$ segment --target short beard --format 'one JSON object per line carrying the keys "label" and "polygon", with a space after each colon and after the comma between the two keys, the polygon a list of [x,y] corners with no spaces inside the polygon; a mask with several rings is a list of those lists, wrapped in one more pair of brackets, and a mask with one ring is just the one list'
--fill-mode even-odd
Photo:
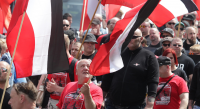
{"label": "short beard", "polygon": [[1,84],[5,83],[4,84],[6,83],[6,79],[0,79],[0,84]]}
{"label": "short beard", "polygon": [[192,40],[193,39],[188,39],[188,40],[192,46],[193,45],[196,43],[196,39]]}

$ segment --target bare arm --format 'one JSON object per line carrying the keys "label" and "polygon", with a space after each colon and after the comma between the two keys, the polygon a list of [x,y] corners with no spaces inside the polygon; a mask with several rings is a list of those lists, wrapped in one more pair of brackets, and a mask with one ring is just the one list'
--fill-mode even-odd
{"label": "bare arm", "polygon": [[90,93],[90,88],[88,84],[86,83],[80,88],[82,89],[80,89],[84,96],[84,100],[85,106],[86,109],[96,109],[96,105],[92,98],[91,94]]}
{"label": "bare arm", "polygon": [[187,106],[189,98],[189,93],[183,93],[179,96],[181,101],[180,108],[178,109],[187,109]]}
{"label": "bare arm", "polygon": [[154,105],[155,98],[150,96],[148,96],[147,99],[147,104],[145,108],[146,109],[152,109]]}
{"label": "bare arm", "polygon": [[189,100],[188,109],[192,109],[194,102],[193,100]]}
{"label": "bare arm", "polygon": [[190,84],[188,85],[191,85],[192,81],[193,74],[190,74],[189,77]]}
{"label": "bare arm", "polygon": [[65,87],[61,87],[56,84],[56,83],[52,78],[52,81],[47,82],[47,87],[46,88],[48,92],[53,92],[53,91],[57,92],[62,93],[62,92],[64,88]]}

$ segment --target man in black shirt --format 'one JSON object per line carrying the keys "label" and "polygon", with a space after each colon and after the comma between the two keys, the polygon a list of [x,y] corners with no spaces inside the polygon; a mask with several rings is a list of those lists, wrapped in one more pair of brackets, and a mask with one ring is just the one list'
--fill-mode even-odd
{"label": "man in black shirt", "polygon": [[170,47],[170,44],[173,38],[172,39],[169,35],[169,37],[165,37],[162,41],[162,47],[157,48],[155,52],[153,53],[158,56],[162,55],[165,50]]}
{"label": "man in black shirt", "polygon": [[175,50],[177,56],[178,62],[178,68],[179,68],[185,71],[190,82],[192,80],[193,72],[195,64],[193,60],[189,57],[181,52],[181,51],[183,48],[183,44],[181,39],[179,38],[174,38],[171,43],[170,47]]}
{"label": "man in black shirt", "polygon": [[[1,108],[4,109],[11,109],[11,107],[8,103],[8,102],[10,99],[10,94],[6,92],[5,93],[3,103]],[[3,93],[3,89],[0,89],[0,98],[2,98]]]}
{"label": "man in black shirt", "polygon": [[150,37],[149,39],[151,25],[150,24],[149,19],[145,20],[140,26],[140,29],[142,33],[143,37],[145,37],[145,38],[147,41],[147,45],[149,46],[151,42]]}
{"label": "man in black shirt", "polygon": [[193,27],[187,27],[185,33],[187,39],[184,41],[183,46],[185,49],[185,50],[189,50],[191,46],[193,46],[195,44],[200,44],[200,43],[197,39],[196,36],[197,38],[197,33],[195,28]]}
{"label": "man in black shirt", "polygon": [[160,38],[160,34],[158,30],[156,29],[158,28],[151,28],[150,31],[150,37],[149,35],[151,42],[149,46],[150,47],[158,48],[161,47],[162,44],[160,43],[161,39]]}
{"label": "man in black shirt", "polygon": [[157,90],[158,80],[159,82],[159,76],[158,63],[154,54],[151,52],[141,47],[141,43],[143,39],[141,31],[138,28],[133,35],[133,36],[130,42],[125,50],[123,51],[121,55],[123,60],[124,66],[123,68],[113,73],[108,74],[103,76],[102,84],[101,86],[104,93],[109,93],[108,101],[105,103],[109,103],[107,106],[111,107],[111,109],[136,109],[134,108],[140,109],[144,109],[145,107],[145,100],[147,91],[147,87],[148,87],[148,91],[147,102],[146,108],[153,108],[153,106]]}

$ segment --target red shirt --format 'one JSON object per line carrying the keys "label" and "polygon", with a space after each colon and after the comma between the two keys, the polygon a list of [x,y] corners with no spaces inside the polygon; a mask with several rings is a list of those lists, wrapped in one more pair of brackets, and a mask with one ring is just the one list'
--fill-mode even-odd
{"label": "red shirt", "polygon": [[[51,80],[53,78],[57,85],[61,87],[65,87],[66,85],[67,84],[72,81],[70,80],[69,75],[69,74],[65,72],[60,72],[58,73],[50,74],[48,75],[48,79]],[[54,93],[50,94],[50,97],[55,100],[59,100],[61,93],[56,92],[52,92]],[[77,61],[74,67],[74,80],[77,81],[78,81],[78,78],[76,74],[76,69]],[[72,55],[69,59],[68,57],[69,61],[69,65],[70,65],[74,57]]]}
{"label": "red shirt", "polygon": [[[58,103],[57,106],[61,109],[85,109],[84,99],[84,95],[82,93],[78,100],[76,100],[76,98],[79,94],[80,93],[80,89],[82,86],[83,85],[78,85],[78,82],[69,82],[71,83],[67,84],[62,93]],[[101,105],[103,101],[103,96],[102,89],[94,84],[92,83],[89,84],[90,88],[90,93],[94,102],[95,102],[97,108],[95,109],[101,109]]]}
{"label": "red shirt", "polygon": [[[184,80],[180,77],[176,75],[175,77],[171,79],[169,83],[165,86],[161,92],[156,98],[155,102],[154,103],[154,109],[179,109],[181,101],[179,96],[183,93],[187,93],[189,92],[185,80]],[[158,92],[163,86],[174,74],[172,74],[172,75],[166,78],[159,78],[159,82],[157,90]]]}

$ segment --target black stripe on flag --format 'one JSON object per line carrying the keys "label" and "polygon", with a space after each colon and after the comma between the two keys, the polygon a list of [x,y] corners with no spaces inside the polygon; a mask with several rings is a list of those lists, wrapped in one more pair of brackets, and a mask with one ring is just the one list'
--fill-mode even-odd
{"label": "black stripe on flag", "polygon": [[124,43],[123,43],[121,51],[124,52],[122,51],[126,48],[130,41],[136,29],[144,22],[147,17],[151,14],[158,4],[160,0],[148,0],[144,5],[139,12],[138,17],[136,21],[132,27]]}
{"label": "black stripe on flag", "polygon": [[[181,0],[184,4],[188,11],[188,13],[191,12],[198,10],[198,9],[195,3],[191,0]],[[177,8],[178,8],[178,7],[177,6]]]}
{"label": "black stripe on flag", "polygon": [[52,19],[51,24],[52,22],[51,33],[49,47],[48,55],[47,72],[50,73],[54,73],[69,70],[69,63],[68,58],[66,52],[64,40],[64,34],[62,24],[63,26],[62,11],[62,0],[51,0],[51,5]]}

